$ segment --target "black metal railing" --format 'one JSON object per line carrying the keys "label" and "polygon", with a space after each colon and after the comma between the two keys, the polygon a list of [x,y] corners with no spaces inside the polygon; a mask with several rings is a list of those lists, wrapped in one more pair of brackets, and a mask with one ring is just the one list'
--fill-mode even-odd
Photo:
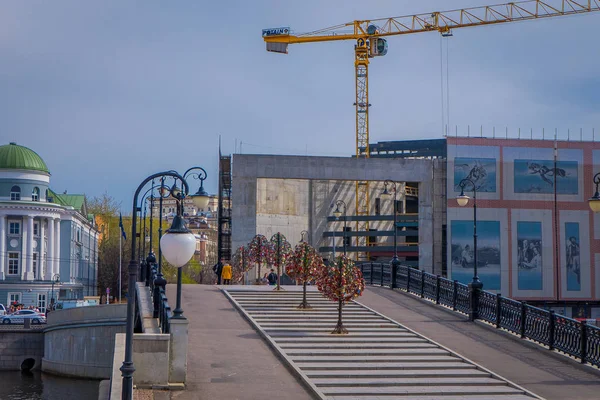
{"label": "black metal railing", "polygon": [[152,264],[147,275],[146,286],[150,286],[150,291],[153,304],[153,317],[159,319],[159,327],[162,333],[170,333],[170,319],[172,316],[171,308],[168,303],[168,299],[166,295],[166,280],[162,279],[162,285],[160,278],[158,281],[158,270],[156,264]]}
{"label": "black metal railing", "polygon": [[[505,330],[536,342],[552,350],[556,350],[579,359],[581,363],[588,363],[600,367],[600,328],[540,308],[490,292],[471,288],[467,285],[416,269],[406,265],[399,265],[396,270],[396,288],[402,290],[464,314],[491,324],[497,328]],[[359,265],[367,284],[390,287],[392,282],[392,269],[390,264],[367,262]]]}

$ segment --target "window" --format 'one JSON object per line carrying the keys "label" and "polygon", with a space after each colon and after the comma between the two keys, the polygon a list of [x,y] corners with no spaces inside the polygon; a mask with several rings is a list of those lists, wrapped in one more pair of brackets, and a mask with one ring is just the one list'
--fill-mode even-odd
{"label": "window", "polygon": [[9,305],[15,303],[20,304],[21,297],[21,293],[19,292],[9,292],[8,295],[8,300],[7,302]]}
{"label": "window", "polygon": [[80,243],[81,243],[81,230],[79,227],[76,232],[76,241]]}
{"label": "window", "polygon": [[375,215],[380,215],[381,209],[381,200],[380,198],[376,198],[375,201]]}
{"label": "window", "polygon": [[39,201],[40,193],[40,191],[38,187],[34,187],[32,193],[32,201]]}
{"label": "window", "polygon": [[45,313],[46,309],[46,294],[38,294],[38,299],[37,306],[40,311],[40,312]]}
{"label": "window", "polygon": [[33,253],[33,273],[34,277],[37,277],[37,273],[38,259],[38,253]]}
{"label": "window", "polygon": [[9,235],[20,235],[20,222],[16,221],[9,221]]}
{"label": "window", "polygon": [[19,253],[15,252],[9,252],[8,255],[8,274],[11,275],[18,275],[19,273]]}
{"label": "window", "polygon": [[20,200],[20,197],[21,191],[20,187],[15,185],[11,189],[11,200]]}
{"label": "window", "polygon": [[39,224],[38,222],[34,222],[34,227],[33,232],[34,236],[39,236]]}

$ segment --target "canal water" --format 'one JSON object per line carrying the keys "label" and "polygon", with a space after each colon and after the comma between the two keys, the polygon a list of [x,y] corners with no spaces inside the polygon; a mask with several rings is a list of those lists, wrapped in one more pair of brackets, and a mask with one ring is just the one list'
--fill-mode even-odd
{"label": "canal water", "polygon": [[100,381],[96,380],[71,379],[47,374],[37,371],[27,373],[18,371],[0,371],[0,400],[65,400],[69,399],[86,400],[97,400]]}

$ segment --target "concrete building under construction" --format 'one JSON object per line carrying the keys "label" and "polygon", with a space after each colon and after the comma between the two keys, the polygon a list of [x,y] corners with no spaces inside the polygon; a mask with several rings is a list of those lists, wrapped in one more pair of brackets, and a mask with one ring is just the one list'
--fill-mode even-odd
{"label": "concrete building under construction", "polygon": [[[417,268],[464,282],[470,282],[474,270],[473,201],[461,208],[457,202],[463,180],[474,181],[477,192],[477,256],[478,274],[487,290],[555,309],[565,315],[583,318],[600,318],[600,216],[591,212],[587,202],[594,192],[593,174],[600,171],[600,144],[594,142],[472,137],[450,137],[442,139],[386,142],[370,145],[371,158],[262,155],[234,154],[231,159],[230,189],[227,193],[233,206],[230,220],[232,249],[247,244],[256,233],[269,237],[276,232],[282,232],[292,244],[300,242],[302,230],[308,232],[308,239],[326,260],[343,250],[359,261],[389,261],[394,254],[393,237],[397,229],[397,254],[402,262]],[[356,180],[369,181],[369,215],[355,215],[355,184]],[[382,196],[385,180],[395,181],[397,190],[396,202]],[[336,218],[333,213],[339,199],[346,205],[345,216]],[[359,223],[368,221],[369,231],[357,229]],[[473,188],[467,184],[463,191],[473,198]]]}

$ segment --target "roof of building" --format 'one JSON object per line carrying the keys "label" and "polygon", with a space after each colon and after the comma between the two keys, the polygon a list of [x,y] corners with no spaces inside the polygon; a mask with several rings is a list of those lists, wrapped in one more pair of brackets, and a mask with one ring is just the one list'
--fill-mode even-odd
{"label": "roof of building", "polygon": [[43,172],[49,174],[48,167],[41,157],[34,151],[26,147],[18,145],[12,142],[7,145],[0,146],[0,169],[11,169],[30,170]]}
{"label": "roof of building", "polygon": [[48,195],[53,198],[53,202],[60,205],[65,206],[70,206],[77,210],[82,210],[84,206],[85,202],[85,195],[81,194],[70,194],[62,193],[64,194],[59,194],[49,189]]}

